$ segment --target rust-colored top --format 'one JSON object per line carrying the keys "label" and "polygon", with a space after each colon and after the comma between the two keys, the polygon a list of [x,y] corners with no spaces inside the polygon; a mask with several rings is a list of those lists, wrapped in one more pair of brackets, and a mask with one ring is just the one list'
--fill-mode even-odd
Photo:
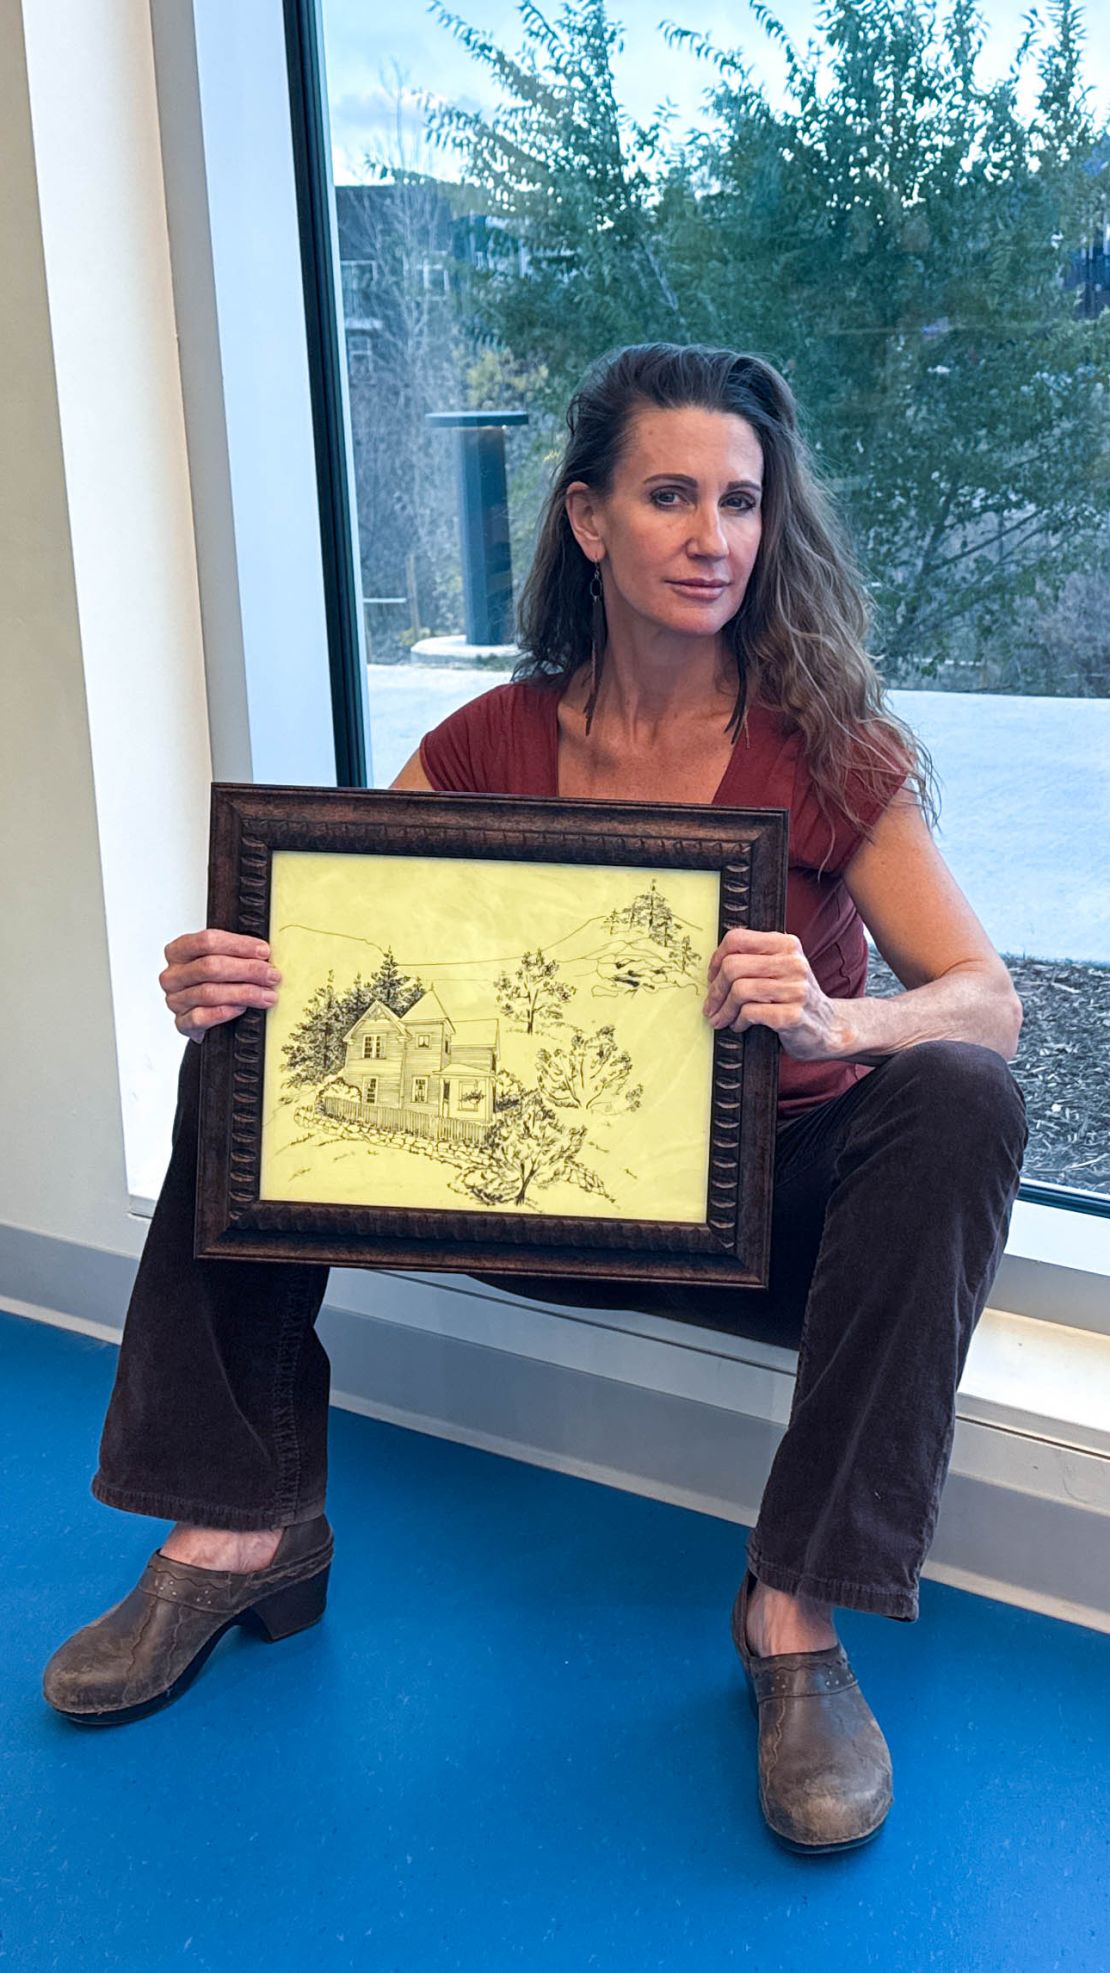
{"label": "rust-colored top", "polygon": [[[832,998],[858,997],[866,991],[867,951],[863,922],[840,875],[866,834],[834,811],[835,829],[818,806],[802,751],[802,736],[775,713],[753,704],[713,801],[715,805],[788,809],[789,835],[786,929],[798,936],[820,987]],[[420,743],[420,758],[427,778],[439,792],[557,796],[559,682],[524,681],[495,686],[440,722]],[[780,1050],[778,1113],[783,1119],[843,1093],[870,1070],[870,1065],[843,1061],[800,1061]],[[869,829],[904,779],[907,767],[892,764],[888,785],[880,801],[853,783],[853,803]]]}

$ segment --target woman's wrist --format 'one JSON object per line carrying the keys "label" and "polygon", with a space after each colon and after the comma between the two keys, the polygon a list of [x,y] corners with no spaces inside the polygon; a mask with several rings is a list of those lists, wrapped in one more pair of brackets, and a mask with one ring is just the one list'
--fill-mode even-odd
{"label": "woman's wrist", "polygon": [[888,997],[862,996],[832,1001],[838,1037],[830,1058],[878,1063],[890,1055],[932,1040],[958,1040],[990,1047],[1008,1062],[1016,1056],[1022,1009],[1007,975],[1005,982],[976,968],[958,968],[940,979]]}

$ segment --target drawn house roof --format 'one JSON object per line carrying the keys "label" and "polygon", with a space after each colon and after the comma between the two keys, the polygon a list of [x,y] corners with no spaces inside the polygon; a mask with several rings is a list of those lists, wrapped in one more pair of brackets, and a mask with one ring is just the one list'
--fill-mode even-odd
{"label": "drawn house roof", "polygon": [[499,1023],[497,1018],[469,1018],[453,1022],[434,989],[428,989],[404,1016],[399,1016],[382,1000],[375,1000],[345,1034],[344,1041],[348,1043],[365,1029],[386,1024],[402,1032],[408,1027],[441,1026],[449,1031],[451,1051],[472,1062],[476,1052],[490,1051],[495,1057],[499,1050]]}
{"label": "drawn house roof", "polygon": [[434,989],[428,989],[413,1005],[402,1018],[404,1024],[421,1025],[442,1022],[454,1031],[455,1024],[445,1010]]}
{"label": "drawn house roof", "polygon": [[433,990],[424,993],[405,1016],[399,1017],[382,999],[375,999],[347,1032],[344,1038],[347,1042],[365,1027],[380,1025],[384,1022],[402,1031],[407,1025],[442,1024],[453,1031],[455,1026]]}
{"label": "drawn house roof", "polygon": [[494,1017],[459,1020],[455,1025],[456,1050],[475,1048],[497,1049],[499,1044],[499,1021]]}
{"label": "drawn house roof", "polygon": [[383,1020],[397,1028],[402,1026],[401,1021],[385,1002],[379,999],[373,1002],[353,1024],[343,1039],[349,1040],[365,1026],[380,1025]]}

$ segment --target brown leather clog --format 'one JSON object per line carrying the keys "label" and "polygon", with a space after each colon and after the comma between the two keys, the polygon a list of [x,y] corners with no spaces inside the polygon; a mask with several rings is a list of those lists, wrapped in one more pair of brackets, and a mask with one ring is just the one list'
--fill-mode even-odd
{"label": "brown leather clog", "polygon": [[891,1757],[885,1738],[861,1691],[842,1644],[819,1650],[759,1656],[747,1646],[746,1620],[750,1594],[757,1578],[748,1570],[735,1601],[731,1621],[732,1637],[746,1677],[749,1701],[759,1723],[759,1796],[762,1813],[773,1834],[790,1849],[810,1854],[857,1848],[877,1835],[893,1801]]}
{"label": "brown leather clog", "polygon": [[221,1636],[236,1623],[273,1642],[317,1622],[324,1613],[335,1537],[323,1513],[312,1520],[285,1527],[271,1563],[263,1569],[240,1573],[185,1564],[154,1551],[133,1591],[97,1619],[77,1631],[54,1652],[43,1672],[43,1694],[48,1703],[66,1718],[83,1725],[118,1725],[138,1719],[174,1701],[194,1679]]}

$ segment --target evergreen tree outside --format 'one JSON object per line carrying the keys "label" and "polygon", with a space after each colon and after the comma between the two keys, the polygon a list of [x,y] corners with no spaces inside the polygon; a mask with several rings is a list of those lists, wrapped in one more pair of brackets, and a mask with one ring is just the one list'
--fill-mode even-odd
{"label": "evergreen tree outside", "polygon": [[[569,394],[589,361],[610,347],[653,339],[722,343],[763,353],[790,378],[819,467],[853,535],[876,611],[875,648],[888,682],[1063,693],[1110,692],[1110,643],[1095,636],[1060,663],[1060,644],[1036,637],[1069,584],[1106,567],[1110,525],[1110,312],[1073,281],[1075,264],[1102,232],[1110,205],[1110,130],[1093,116],[1083,78],[1084,14],[1076,0],[1051,0],[1041,35],[1032,18],[1001,81],[979,80],[984,28],[971,0],[953,0],[942,19],[924,0],[824,0],[815,39],[800,52],[769,7],[752,0],[754,19],[787,56],[788,104],[773,107],[739,48],[664,25],[662,43],[690,47],[707,66],[706,114],[697,128],[679,132],[665,114],[642,126],[621,108],[612,68],[622,31],[602,0],[567,0],[551,19],[523,4],[521,45],[514,54],[436,2],[433,12],[507,97],[494,119],[458,105],[428,105],[427,134],[462,165],[464,184],[446,188],[459,210],[494,217],[502,251],[457,269],[461,331],[475,352],[495,347],[533,380],[537,454],[551,453]],[[1036,85],[1032,113],[1018,112],[1024,78]]]}

